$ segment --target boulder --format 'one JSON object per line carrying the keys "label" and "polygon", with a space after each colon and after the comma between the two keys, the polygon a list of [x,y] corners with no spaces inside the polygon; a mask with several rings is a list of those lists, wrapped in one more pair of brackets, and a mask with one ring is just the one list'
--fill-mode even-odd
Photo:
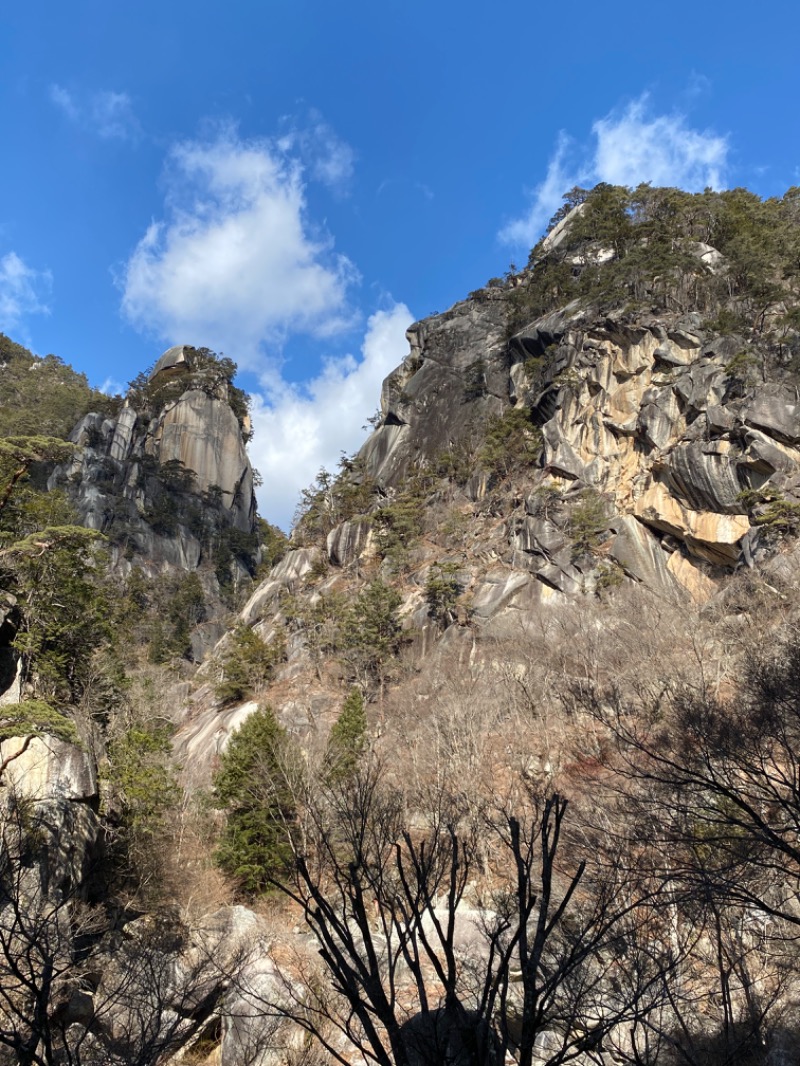
{"label": "boulder", "polygon": [[740,542],[750,528],[749,519],[744,515],[721,514],[694,510],[683,506],[661,482],[653,482],[636,502],[634,513],[643,523],[663,532],[672,534],[683,541],[691,554],[720,566],[734,567],[738,559]]}
{"label": "boulder", "polygon": [[779,386],[767,385],[762,387],[744,410],[743,417],[744,423],[762,430],[783,443],[794,444],[800,443],[800,404],[795,391]]}
{"label": "boulder", "polygon": [[187,372],[191,369],[191,356],[195,349],[187,345],[175,345],[166,350],[160,357],[151,371],[148,380],[152,382],[169,380],[178,375]]}

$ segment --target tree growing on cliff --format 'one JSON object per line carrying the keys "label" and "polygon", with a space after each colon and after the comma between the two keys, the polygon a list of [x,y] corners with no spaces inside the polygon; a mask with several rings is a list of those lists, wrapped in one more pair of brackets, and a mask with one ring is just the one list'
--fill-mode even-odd
{"label": "tree growing on cliff", "polygon": [[366,738],[367,722],[363,696],[359,689],[352,688],[345,701],[340,714],[331,730],[324,759],[326,780],[331,783],[347,780],[355,774],[366,747]]}
{"label": "tree growing on cliff", "polygon": [[227,816],[216,854],[218,864],[234,878],[244,891],[251,894],[263,892],[286,875],[292,864],[291,832],[296,819],[296,802],[291,786],[293,756],[287,735],[269,706],[264,706],[249,716],[232,735],[220,759],[220,766],[214,777],[213,795]]}
{"label": "tree growing on cliff", "polygon": [[383,687],[389,662],[397,653],[402,643],[402,633],[398,610],[402,601],[398,592],[378,578],[366,586],[344,613],[340,623],[337,642],[341,657],[350,670],[352,679],[357,681],[365,688]]}

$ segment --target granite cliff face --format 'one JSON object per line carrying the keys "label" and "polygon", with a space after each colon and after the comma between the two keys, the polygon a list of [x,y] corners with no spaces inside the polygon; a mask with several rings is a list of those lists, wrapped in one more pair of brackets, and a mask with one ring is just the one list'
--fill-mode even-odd
{"label": "granite cliff face", "polygon": [[253,473],[244,445],[250,427],[245,413],[236,414],[231,404],[232,384],[192,347],[176,346],[163,354],[138,389],[133,389],[116,418],[88,413],[75,428],[69,438],[80,447],[71,463],[56,470],[49,483],[66,487],[85,526],[106,533],[111,543],[115,568],[124,572],[134,560],[148,572],[156,573],[165,567],[194,571],[208,554],[209,532],[214,528],[253,536],[255,520]]}
{"label": "granite cliff face", "polygon": [[[711,310],[673,310],[663,306],[601,309],[593,300],[573,300],[520,326],[511,311],[524,274],[479,290],[449,310],[410,327],[408,357],[383,382],[380,421],[330,498],[313,517],[313,534],[295,533],[301,541],[253,593],[240,618],[268,642],[286,634],[286,658],[267,693],[291,729],[306,736],[327,725],[340,697],[342,674],[333,640],[327,671],[320,669],[317,649],[327,603],[349,602],[376,576],[391,583],[403,599],[399,612],[419,666],[445,648],[471,649],[541,626],[572,604],[626,590],[694,611],[722,597],[736,570],[772,566],[800,517],[800,404],[794,374],[761,329],[720,329]],[[178,753],[196,768],[208,764],[255,703],[219,708],[208,685],[191,702],[177,739]],[[689,258],[708,277],[727,268],[715,247],[691,245]],[[571,272],[613,260],[613,253],[596,246],[568,260]],[[448,610],[437,614],[430,586],[445,566],[450,585]],[[225,639],[202,675],[212,682],[226,655]],[[570,227],[562,223],[544,244],[543,255],[561,243]]]}

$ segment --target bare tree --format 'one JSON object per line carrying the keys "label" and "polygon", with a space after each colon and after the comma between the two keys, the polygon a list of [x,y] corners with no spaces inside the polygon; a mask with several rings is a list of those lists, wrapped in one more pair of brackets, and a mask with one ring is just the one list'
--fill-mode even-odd
{"label": "bare tree", "polygon": [[640,840],[640,859],[662,883],[675,908],[675,925],[691,931],[692,944],[683,971],[695,975],[682,980],[678,971],[663,986],[668,1008],[659,1020],[650,1017],[646,1042],[659,1042],[669,1063],[704,1064],[713,1049],[715,1063],[731,1064],[767,1048],[773,1035],[798,1009],[797,981],[800,916],[797,900],[800,865],[800,654],[792,638],[745,663],[735,695],[723,700],[712,682],[698,687],[665,684],[659,692],[636,700],[614,688],[575,687],[572,695],[578,707],[603,726],[610,741],[607,788],[617,796],[617,826]]}
{"label": "bare tree", "polygon": [[[637,893],[634,886],[597,882],[580,860],[567,869],[562,852],[567,801],[558,795],[531,800],[524,818],[508,814],[475,822],[441,793],[423,827],[407,816],[401,795],[385,785],[380,767],[372,763],[340,790],[331,790],[308,821],[304,847],[297,850],[294,880],[279,886],[301,910],[316,938],[334,995],[293,991],[262,1004],[264,1011],[289,1016],[321,1042],[334,1059],[346,1066],[355,1048],[367,1059],[383,1066],[490,1066],[513,1048],[520,1066],[543,1060],[554,1066],[600,1050],[607,1033],[651,1010],[663,970],[671,965],[669,948],[653,937],[655,896]],[[494,843],[493,886],[482,896],[472,894],[480,832],[489,833]],[[648,952],[636,954],[646,940]]]}
{"label": "bare tree", "polygon": [[141,921],[124,930],[114,929],[104,908],[88,901],[86,887],[92,873],[90,847],[77,866],[58,852],[65,839],[78,840],[86,825],[65,825],[63,818],[72,805],[19,799],[8,795],[0,817],[0,1063],[40,1066],[154,1066],[176,1052],[202,1027],[225,991],[221,970],[210,953],[192,950],[185,931],[174,917]]}

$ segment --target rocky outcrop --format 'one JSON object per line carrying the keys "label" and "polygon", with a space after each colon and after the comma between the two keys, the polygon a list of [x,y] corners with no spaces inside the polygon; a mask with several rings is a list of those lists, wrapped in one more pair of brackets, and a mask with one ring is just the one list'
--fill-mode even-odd
{"label": "rocky outcrop", "polygon": [[189,389],[173,406],[168,408],[150,433],[150,438],[145,445],[145,453],[154,455],[161,466],[170,462],[180,463],[186,471],[193,471],[197,489],[203,494],[216,487],[235,528],[247,532],[252,531],[254,510],[253,475],[242,441],[240,428],[234,413],[226,402],[209,396],[198,390]]}
{"label": "rocky outcrop", "polygon": [[[413,654],[424,659],[436,644],[472,656],[475,646],[548,626],[545,620],[583,595],[603,597],[617,586],[676,605],[706,604],[720,594],[736,568],[761,564],[776,543],[764,526],[769,501],[800,509],[800,401],[773,365],[773,380],[762,382],[761,361],[741,354],[756,338],[714,333],[699,313],[600,311],[578,299],[508,335],[514,282],[476,292],[450,310],[413,325],[408,331],[409,355],[383,382],[380,421],[359,454],[359,467],[378,487],[362,514],[351,514],[312,546],[291,550],[249,599],[239,619],[268,639],[285,627],[287,662],[279,667],[269,697],[286,726],[307,737],[336,703],[345,671],[335,649],[320,656],[317,637],[304,633],[301,610],[288,625],[282,611],[287,591],[317,626],[335,628],[335,619],[320,620],[319,607],[332,602],[340,612],[376,573],[395,587],[403,600],[398,612]],[[188,708],[177,738],[182,760],[210,764],[248,706],[220,709],[211,701]],[[396,504],[404,515],[421,515],[419,532],[397,534],[396,556],[382,561],[375,514]],[[430,584],[444,565],[458,572],[457,588],[438,614]],[[408,472],[423,472],[421,494],[410,501]],[[697,256],[715,269],[720,265],[716,250],[698,245]],[[525,435],[495,433],[508,414]]]}
{"label": "rocky outcrop", "polygon": [[93,761],[87,752],[79,746],[57,738],[44,735],[9,738],[0,743],[0,763],[4,768],[3,785],[11,789],[19,797],[35,802],[56,798],[67,801],[94,802],[98,796],[96,769]]}
{"label": "rocky outcrop", "polygon": [[368,473],[383,487],[398,484],[412,463],[417,461],[430,462],[478,430],[488,417],[501,413],[508,401],[508,369],[506,361],[506,311],[502,292],[486,289],[448,311],[412,325],[406,333],[411,351],[401,365],[384,380],[381,397],[381,421],[359,454]]}
{"label": "rocky outcrop", "polygon": [[55,470],[49,485],[66,487],[84,524],[109,536],[115,565],[124,570],[133,558],[151,573],[163,569],[196,570],[207,552],[207,534],[210,527],[251,535],[255,527],[255,502],[252,470],[245,448],[246,430],[228,400],[229,385],[217,377],[210,388],[207,378],[194,369],[195,349],[180,345],[165,352],[150,374],[144,393],[133,392],[114,419],[90,413],[72,431],[71,440],[80,447],[71,462]]}

